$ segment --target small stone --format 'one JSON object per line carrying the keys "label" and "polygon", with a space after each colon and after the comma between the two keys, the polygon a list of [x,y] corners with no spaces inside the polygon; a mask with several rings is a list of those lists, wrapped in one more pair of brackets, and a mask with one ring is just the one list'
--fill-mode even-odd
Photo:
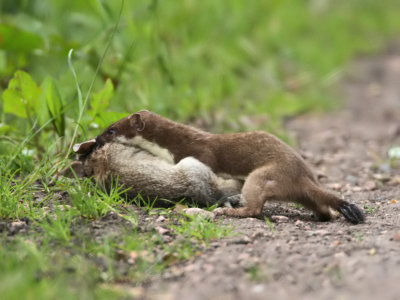
{"label": "small stone", "polygon": [[187,209],[183,209],[183,212],[188,215],[193,216],[199,216],[205,218],[213,219],[215,216],[216,215],[212,212],[208,211],[198,208],[185,208]]}
{"label": "small stone", "polygon": [[393,234],[393,238],[391,238],[395,241],[400,242],[400,233],[396,232]]}
{"label": "small stone", "polygon": [[376,185],[375,181],[374,181],[370,180],[372,181],[367,181],[363,186],[364,190],[371,191],[377,189],[377,185]]}
{"label": "small stone", "polygon": [[342,189],[343,185],[340,183],[331,183],[327,184],[327,187],[333,190],[340,191]]}
{"label": "small stone", "polygon": [[262,284],[258,284],[252,287],[252,292],[258,294],[260,294],[264,292],[265,290],[265,286]]}
{"label": "small stone", "polygon": [[263,237],[265,234],[264,230],[259,230],[255,232],[254,232],[251,237],[253,241],[254,239],[255,241],[255,239]]}
{"label": "small stone", "polygon": [[165,221],[167,219],[163,216],[159,216],[156,220],[156,222],[160,222],[160,223]]}
{"label": "small stone", "polygon": [[345,179],[346,181],[351,183],[353,184],[357,184],[358,182],[358,178],[352,175],[347,175]]}
{"label": "small stone", "polygon": [[231,240],[230,243],[233,244],[248,244],[252,242],[252,240],[246,235],[239,237]]}
{"label": "small stone", "polygon": [[169,233],[170,231],[167,229],[160,226],[156,226],[155,229],[160,235],[164,235]]}
{"label": "small stone", "polygon": [[393,186],[400,185],[400,177],[394,177],[393,179],[392,177],[388,183],[389,185]]}
{"label": "small stone", "polygon": [[130,264],[134,264],[136,261],[138,257],[138,253],[135,251],[131,251],[129,254],[128,263]]}
{"label": "small stone", "polygon": [[221,245],[217,242],[213,242],[211,243],[210,244],[210,248],[219,248],[220,246]]}
{"label": "small stone", "polygon": [[338,260],[341,260],[347,257],[346,253],[342,252],[339,252],[334,254],[334,258]]}
{"label": "small stone", "polygon": [[355,186],[350,189],[354,192],[360,192],[364,189],[363,188],[358,186]]}
{"label": "small stone", "polygon": [[377,173],[372,175],[374,179],[382,182],[390,181],[391,179],[391,177],[390,176],[386,174]]}
{"label": "small stone", "polygon": [[316,235],[323,236],[327,236],[332,234],[329,231],[321,229],[322,230],[317,230],[313,231],[313,235],[316,236]]}
{"label": "small stone", "polygon": [[287,216],[277,215],[273,215],[272,217],[271,215],[271,220],[277,223],[284,223],[288,222],[289,218]]}
{"label": "small stone", "polygon": [[9,229],[10,233],[15,233],[23,229],[27,226],[25,222],[19,221],[14,221],[16,222],[12,222],[9,226]]}
{"label": "small stone", "polygon": [[300,220],[297,220],[295,223],[295,225],[299,227],[304,225],[304,222]]}

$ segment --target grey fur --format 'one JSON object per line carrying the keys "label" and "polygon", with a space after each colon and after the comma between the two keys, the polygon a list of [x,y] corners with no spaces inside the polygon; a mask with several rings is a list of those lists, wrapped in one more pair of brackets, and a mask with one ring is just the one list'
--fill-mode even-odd
{"label": "grey fur", "polygon": [[[71,165],[75,173],[79,176],[93,177],[97,183],[108,190],[112,179],[118,177],[118,182],[131,189],[128,193],[129,197],[133,197],[140,193],[144,197],[154,197],[168,199],[172,200],[184,197],[192,198],[201,205],[206,205],[221,204],[228,202],[234,204],[238,203],[240,191],[243,184],[239,181],[230,179],[228,180],[217,177],[209,167],[192,157],[187,157],[175,164],[166,161],[151,154],[147,151],[135,146],[118,143],[108,143],[96,150],[82,160],[73,162]],[[67,170],[64,175],[71,175]]]}

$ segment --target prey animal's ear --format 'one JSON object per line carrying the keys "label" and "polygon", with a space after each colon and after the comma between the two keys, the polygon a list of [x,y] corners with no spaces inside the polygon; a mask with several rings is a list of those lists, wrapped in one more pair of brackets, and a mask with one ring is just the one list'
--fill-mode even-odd
{"label": "prey animal's ear", "polygon": [[128,118],[130,122],[130,125],[136,129],[138,131],[143,131],[144,127],[145,129],[145,124],[143,120],[141,115],[138,113],[137,113],[130,115]]}
{"label": "prey animal's ear", "polygon": [[84,167],[83,162],[79,161],[74,161],[68,166],[63,169],[60,173],[62,175],[69,178],[74,178],[76,177],[81,178],[85,177]]}
{"label": "prey animal's ear", "polygon": [[83,155],[88,153],[92,151],[96,144],[96,140],[95,139],[91,139],[93,140],[86,141],[82,143],[78,144],[76,144],[73,146],[73,150],[75,153]]}

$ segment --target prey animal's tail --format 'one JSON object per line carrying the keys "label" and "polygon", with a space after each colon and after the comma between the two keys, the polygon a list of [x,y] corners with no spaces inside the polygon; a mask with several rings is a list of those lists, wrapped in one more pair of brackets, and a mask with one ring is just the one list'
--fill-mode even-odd
{"label": "prey animal's tail", "polygon": [[353,204],[341,199],[337,196],[318,185],[319,184],[312,183],[307,190],[307,197],[312,201],[306,204],[310,208],[314,210],[321,219],[330,219],[329,208],[340,212],[344,216],[346,220],[354,224],[358,224],[365,221],[365,216],[362,210],[354,204]]}

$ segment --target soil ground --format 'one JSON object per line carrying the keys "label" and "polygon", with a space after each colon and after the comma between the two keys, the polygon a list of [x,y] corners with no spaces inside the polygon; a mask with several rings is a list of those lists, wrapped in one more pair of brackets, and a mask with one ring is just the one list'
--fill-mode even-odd
{"label": "soil ground", "polygon": [[238,235],[212,243],[210,248],[197,257],[172,267],[160,277],[150,281],[141,290],[140,295],[146,299],[354,299],[400,299],[400,169],[391,165],[386,152],[392,147],[400,144],[400,44],[377,57],[370,57],[357,61],[343,83],[345,103],[341,111],[320,115],[304,115],[288,122],[287,129],[298,141],[299,149],[319,173],[326,175],[322,180],[325,185],[365,210],[367,217],[365,224],[351,225],[341,217],[328,223],[316,222],[310,212],[296,205],[271,203],[265,205],[264,216],[270,219],[271,223],[266,222],[263,218],[225,219],[224,222],[232,222]]}

